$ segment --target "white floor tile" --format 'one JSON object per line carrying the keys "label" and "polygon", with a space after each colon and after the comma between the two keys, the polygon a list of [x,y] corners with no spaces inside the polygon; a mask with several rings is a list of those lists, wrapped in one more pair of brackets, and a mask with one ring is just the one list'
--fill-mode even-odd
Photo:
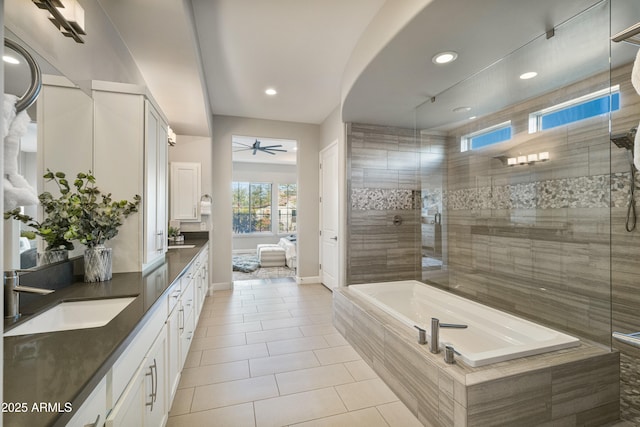
{"label": "white floor tile", "polygon": [[206,386],[196,387],[192,403],[191,411],[194,412],[258,400],[278,396],[278,390],[274,376],[265,376],[221,383]]}
{"label": "white floor tile", "polygon": [[402,402],[395,402],[377,406],[377,408],[387,422],[392,427],[422,427],[422,424],[418,420]]}
{"label": "white floor tile", "polygon": [[299,338],[304,337],[299,327],[293,327],[289,328],[274,329],[265,331],[251,332],[246,334],[246,339],[248,344],[251,344],[261,342],[266,342],[282,340],[289,339]]}
{"label": "white floor tile", "polygon": [[295,371],[306,368],[315,367],[320,365],[314,353],[309,351],[267,357],[263,358],[250,359],[249,362],[250,373],[252,377],[290,371]]}
{"label": "white floor tile", "polygon": [[344,365],[340,364],[331,365],[312,368],[277,374],[276,379],[281,395],[291,394],[306,391],[355,382],[354,380]]}
{"label": "white floor tile", "polygon": [[214,426],[219,427],[255,427],[255,418],[252,402],[239,405],[231,406],[183,415],[173,417],[169,417],[166,427],[210,427]]}
{"label": "white floor tile", "polygon": [[346,345],[347,346],[342,346],[323,349],[315,350],[316,355],[320,361],[321,364],[325,365],[329,364],[340,363],[357,360],[360,360],[361,358],[357,352],[350,346]]}
{"label": "white floor tile", "polygon": [[346,412],[346,409],[336,391],[332,388],[322,389],[269,399],[254,402],[257,427],[278,427],[315,419],[334,415]]}
{"label": "white floor tile", "polygon": [[359,382],[337,386],[336,389],[349,411],[365,408],[392,402],[399,401],[397,397],[384,383],[381,379],[372,379]]}
{"label": "white floor tile", "polygon": [[377,378],[377,375],[373,369],[363,360],[353,361],[344,363],[345,366],[349,371],[356,381],[362,381],[368,379],[373,379]]}
{"label": "white floor tile", "polygon": [[247,360],[251,358],[267,357],[269,354],[265,343],[258,343],[254,344],[208,350],[204,350],[201,359],[201,365],[214,364],[242,360]]}
{"label": "white floor tile", "polygon": [[375,408],[369,408],[361,410],[355,411],[329,417],[322,418],[315,420],[293,425],[292,427],[389,427],[385,420]]}
{"label": "white floor tile", "polygon": [[267,344],[270,355],[274,355],[299,352],[325,348],[329,346],[322,336],[316,337],[306,337],[293,339],[268,342]]}
{"label": "white floor tile", "polygon": [[191,368],[187,368],[183,369],[181,378],[178,388],[184,388],[206,385],[235,380],[249,378],[249,365],[247,360],[241,361],[202,366]]}
{"label": "white floor tile", "polygon": [[224,335],[213,337],[194,338],[190,349],[193,351],[204,350],[226,347],[238,346],[246,344],[246,338],[244,333],[239,333],[241,334]]}

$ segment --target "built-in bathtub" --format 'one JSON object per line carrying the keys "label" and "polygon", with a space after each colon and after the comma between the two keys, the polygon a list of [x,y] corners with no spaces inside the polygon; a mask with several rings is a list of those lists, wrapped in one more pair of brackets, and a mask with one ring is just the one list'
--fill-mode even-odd
{"label": "built-in bathtub", "polygon": [[[334,325],[345,338],[423,424],[430,427],[470,426],[564,426],[605,425],[619,418],[619,353],[584,339],[570,339],[567,348],[552,350],[557,343],[534,355],[519,355],[514,359],[496,362],[493,355],[481,354],[497,350],[475,350],[465,346],[473,338],[455,336],[450,333],[471,332],[480,328],[476,323],[477,319],[492,318],[495,311],[491,309],[480,314],[465,305],[472,302],[437,289],[428,299],[435,302],[441,311],[430,312],[415,300],[407,301],[399,294],[419,293],[424,285],[404,281],[379,284],[355,285],[333,289]],[[442,353],[431,354],[428,347],[417,342],[418,335],[413,323],[429,326],[431,317],[438,317],[442,322],[469,324],[468,331],[440,330],[441,342],[451,342],[466,358],[480,356],[477,360],[451,364],[445,363]],[[518,334],[508,339],[513,347],[530,346],[517,341],[530,334],[537,336],[536,341],[554,341],[556,333],[545,328],[537,333],[530,322],[521,323],[508,316],[485,324],[487,329],[501,330],[518,329]],[[424,317],[413,318],[381,308],[382,304],[372,299],[372,294],[386,294],[386,305],[402,305],[411,307]],[[486,342],[494,339],[486,337],[480,341]],[[484,366],[470,366],[487,362]],[[511,322],[519,324],[516,329]]]}
{"label": "built-in bathtub", "polygon": [[485,365],[572,347],[580,346],[579,339],[470,300],[436,288],[417,281],[392,282],[352,285],[350,289],[402,322],[417,335],[416,326],[426,330],[429,341],[431,318],[438,318],[442,323],[465,324],[468,328],[441,328],[439,334],[440,349],[449,344],[453,347],[462,361],[473,368]]}

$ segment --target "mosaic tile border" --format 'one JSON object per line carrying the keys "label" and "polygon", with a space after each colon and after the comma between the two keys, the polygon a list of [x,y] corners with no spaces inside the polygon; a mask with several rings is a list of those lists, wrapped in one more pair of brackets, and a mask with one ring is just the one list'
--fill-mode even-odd
{"label": "mosaic tile border", "polygon": [[444,193],[444,202],[448,209],[453,210],[508,209],[548,209],[571,208],[596,208],[623,207],[627,205],[630,183],[630,173],[617,173],[609,175],[600,175],[569,178],[500,186],[489,186],[456,190]]}
{"label": "mosaic tile border", "polygon": [[413,190],[397,189],[354,188],[351,192],[351,206],[353,210],[363,211],[368,210],[408,210],[415,209],[416,201],[420,200],[418,191]]}
{"label": "mosaic tile border", "polygon": [[[357,188],[351,190],[351,206],[353,210],[405,210],[434,207],[441,204],[452,210],[509,209],[539,209],[627,207],[630,184],[630,173],[615,173],[610,175],[600,175],[560,179],[501,186],[487,186],[447,191],[432,189],[420,191],[404,189]],[[640,189],[640,175],[636,181],[636,188]],[[640,193],[635,198],[640,202]]]}

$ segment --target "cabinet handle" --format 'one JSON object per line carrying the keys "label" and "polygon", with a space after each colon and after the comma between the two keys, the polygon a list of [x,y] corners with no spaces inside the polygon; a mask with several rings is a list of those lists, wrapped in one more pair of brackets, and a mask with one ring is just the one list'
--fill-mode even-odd
{"label": "cabinet handle", "polygon": [[[151,390],[151,394],[150,392],[149,396],[151,399],[151,401],[144,404],[147,406],[151,406],[150,411],[153,411],[154,403],[155,403],[156,395],[155,391],[157,390],[156,378],[157,370],[156,364],[156,360],[154,357],[154,364],[149,366],[149,373],[145,374],[147,376],[151,376],[151,384],[152,382]],[[154,368],[156,369],[155,374],[154,373]]]}
{"label": "cabinet handle", "polygon": [[194,205],[193,208],[193,218],[196,218],[197,217],[196,213],[197,209],[196,205]]}
{"label": "cabinet handle", "polygon": [[83,427],[99,427],[99,425],[100,415],[98,415],[94,423],[89,424],[85,424],[85,426]]}
{"label": "cabinet handle", "polygon": [[[182,306],[179,310],[179,312],[181,313],[181,317],[182,321],[183,322],[179,322],[179,328],[180,331],[184,331],[184,309]],[[182,325],[180,325],[180,323],[182,323]]]}
{"label": "cabinet handle", "polygon": [[155,386],[153,390],[153,401],[156,402],[158,393],[158,387],[159,381],[158,376],[158,372],[156,360],[154,357],[153,371],[154,369],[155,379]]}

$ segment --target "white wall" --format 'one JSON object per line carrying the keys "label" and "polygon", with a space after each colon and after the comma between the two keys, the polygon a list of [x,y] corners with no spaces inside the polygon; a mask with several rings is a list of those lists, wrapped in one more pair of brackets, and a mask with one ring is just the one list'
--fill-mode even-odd
{"label": "white wall", "polygon": [[101,80],[145,85],[144,80],[133,58],[109,19],[96,1],[87,1],[81,2],[85,12],[85,19],[88,35],[84,37],[85,44],[76,43],[71,39],[63,36],[47,18],[48,13],[36,7],[32,1],[16,0],[4,0],[4,25],[64,75],[90,94],[90,80]]}
{"label": "white wall", "polygon": [[212,216],[213,220],[212,247],[214,252],[212,271],[214,289],[219,289],[232,286],[232,266],[231,262],[232,244],[232,212],[230,207],[232,198],[231,189],[232,175],[232,135],[259,135],[264,137],[291,139],[298,141],[297,161],[298,175],[298,275],[302,282],[318,280],[318,256],[319,180],[318,157],[320,142],[320,125],[254,119],[229,116],[214,116],[212,134],[213,144],[212,155],[213,207]]}
{"label": "white wall", "polygon": [[[272,200],[274,205],[277,203],[278,192],[276,190],[278,184],[297,184],[297,167],[293,165],[263,164],[257,163],[233,162],[233,181],[272,183],[274,188]],[[274,244],[278,242],[281,237],[290,233],[278,235],[276,228],[276,233],[269,233],[257,235],[253,234],[245,235],[234,235],[233,240],[233,250],[255,250],[258,244]],[[277,221],[274,221],[274,226],[277,227]]]}
{"label": "white wall", "polygon": [[[201,193],[212,195],[212,171],[211,138],[199,136],[177,135],[176,146],[169,146],[169,162],[189,162],[201,164]],[[181,231],[201,231],[200,226],[200,222],[181,222]],[[203,216],[202,221],[206,222],[211,229],[212,220],[207,216]],[[169,208],[168,212],[171,212],[170,200],[171,196],[169,198]]]}

